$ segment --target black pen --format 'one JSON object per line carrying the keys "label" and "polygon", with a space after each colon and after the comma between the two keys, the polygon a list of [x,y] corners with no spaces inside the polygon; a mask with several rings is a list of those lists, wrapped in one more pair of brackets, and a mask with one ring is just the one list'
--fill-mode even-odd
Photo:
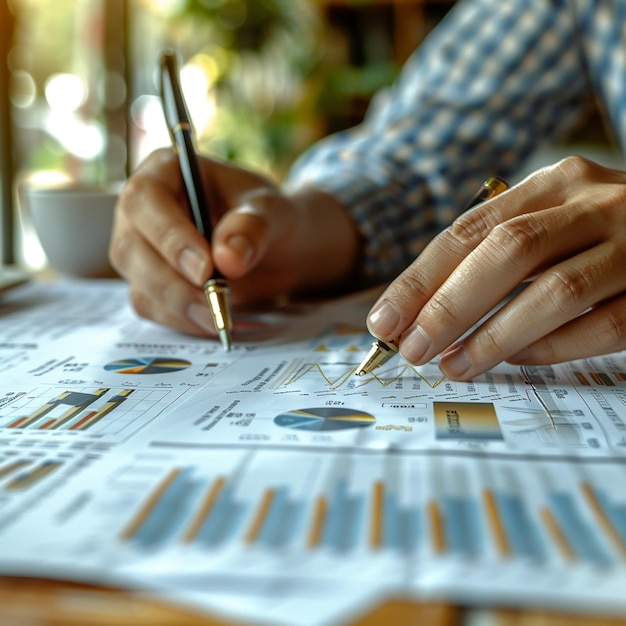
{"label": "black pen", "polygon": [[[210,211],[201,177],[193,140],[193,130],[184,99],[180,83],[177,58],[174,53],[166,52],[161,55],[160,72],[160,86],[163,109],[173,145],[178,157],[185,190],[191,212],[196,226],[201,235],[210,243],[213,225]],[[230,350],[231,344],[232,321],[230,299],[230,288],[228,282],[216,269],[213,275],[203,286],[219,338],[225,350]]]}
{"label": "black pen", "polygon": [[[371,372],[391,359],[399,350],[399,338],[388,341],[384,341],[380,339],[376,339],[372,345],[368,353],[355,372],[357,375],[362,376]],[[496,177],[491,177],[484,182],[479,189],[470,200],[463,210],[464,212],[482,202],[494,197],[507,189],[508,185],[503,179]]]}

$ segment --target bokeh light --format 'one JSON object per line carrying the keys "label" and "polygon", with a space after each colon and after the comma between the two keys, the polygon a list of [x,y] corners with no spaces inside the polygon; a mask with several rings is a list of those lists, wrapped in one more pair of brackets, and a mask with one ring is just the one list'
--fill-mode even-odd
{"label": "bokeh light", "polygon": [[73,74],[63,73],[58,73],[49,77],[45,85],[45,96],[49,106],[54,111],[77,111],[86,101],[89,93],[87,85],[80,77]]}

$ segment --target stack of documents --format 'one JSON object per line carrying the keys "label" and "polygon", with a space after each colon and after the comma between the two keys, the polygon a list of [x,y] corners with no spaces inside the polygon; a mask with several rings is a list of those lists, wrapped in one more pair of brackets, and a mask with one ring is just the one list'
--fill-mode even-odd
{"label": "stack of documents", "polygon": [[239,318],[232,352],[225,353],[217,342],[184,335],[137,318],[130,309],[125,285],[116,281],[29,284],[4,294],[0,302],[0,574],[46,576],[144,589],[215,612],[277,624],[333,624],[389,595],[474,604],[529,606],[626,615],[626,352],[553,366],[517,367],[503,364],[469,383],[444,379],[435,361],[417,369],[397,357],[371,375],[353,375],[373,341],[363,328],[371,293]]}

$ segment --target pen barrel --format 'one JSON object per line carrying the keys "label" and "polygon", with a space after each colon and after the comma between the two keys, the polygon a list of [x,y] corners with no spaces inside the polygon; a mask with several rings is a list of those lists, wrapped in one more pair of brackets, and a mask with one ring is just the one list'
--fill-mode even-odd
{"label": "pen barrel", "polygon": [[203,288],[205,294],[211,311],[216,329],[220,334],[223,332],[230,334],[232,326],[230,295],[230,288],[228,283],[225,279],[219,278],[213,278],[206,282]]}

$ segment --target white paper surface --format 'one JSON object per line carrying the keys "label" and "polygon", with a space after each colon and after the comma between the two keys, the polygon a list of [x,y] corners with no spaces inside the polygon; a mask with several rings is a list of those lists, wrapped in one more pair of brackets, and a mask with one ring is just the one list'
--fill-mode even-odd
{"label": "white paper surface", "polygon": [[334,624],[387,594],[442,598],[462,603],[527,605],[626,614],[626,456],[626,352],[551,367],[521,368],[503,365],[467,384],[444,380],[435,362],[415,369],[397,357],[371,376],[355,377],[354,371],[372,343],[363,323],[372,298],[363,294],[318,306],[300,306],[269,314],[246,315],[232,351],[225,354],[217,342],[180,334],[137,318],[128,307],[126,286],[115,281],[30,284],[0,299],[0,572],[130,585],[215,611],[272,624]]}

